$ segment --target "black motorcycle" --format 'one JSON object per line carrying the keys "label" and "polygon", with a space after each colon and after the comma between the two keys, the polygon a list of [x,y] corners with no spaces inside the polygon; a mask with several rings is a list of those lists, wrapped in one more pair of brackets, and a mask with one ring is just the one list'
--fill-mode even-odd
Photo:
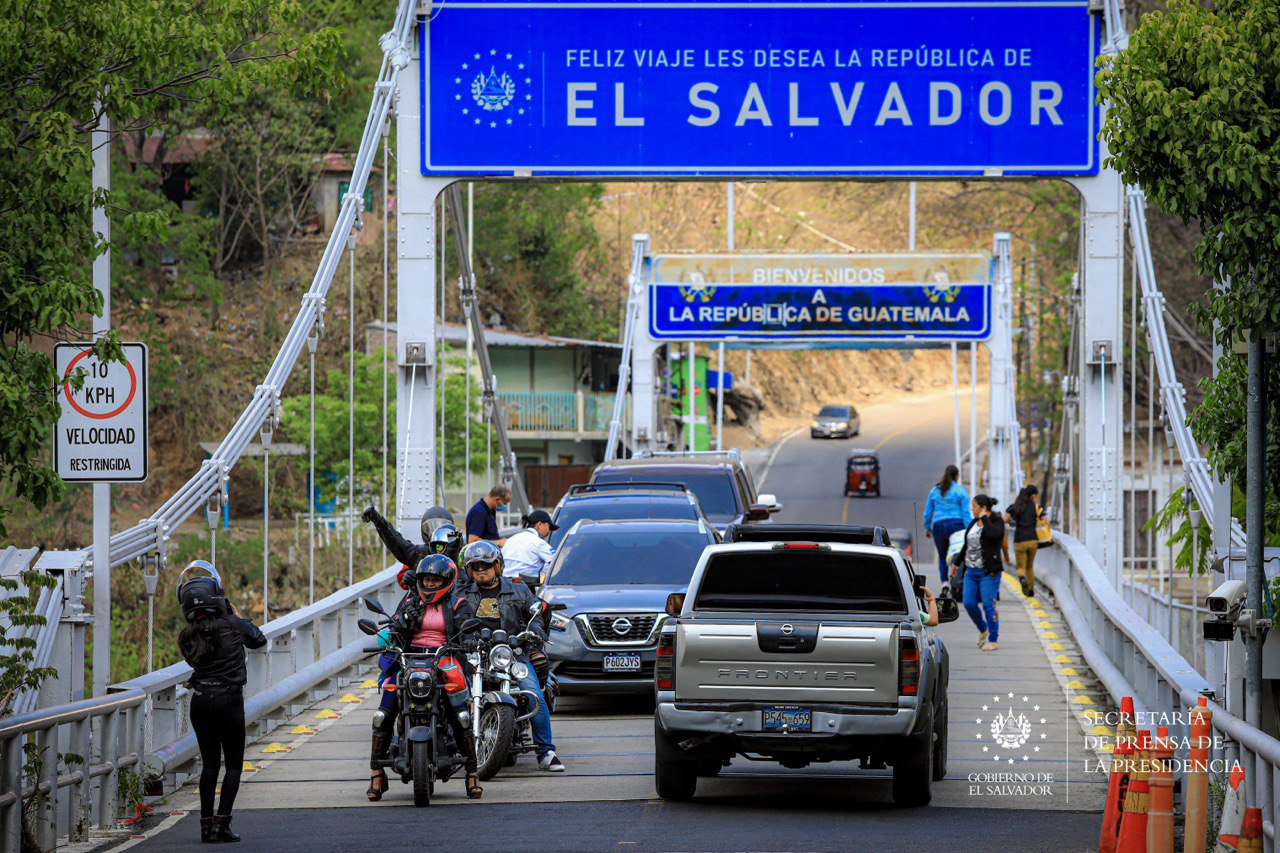
{"label": "black motorcycle", "polygon": [[[469,620],[461,626],[459,636],[432,653],[413,653],[394,645],[365,647],[367,653],[387,653],[396,656],[400,665],[396,678],[396,692],[399,708],[395,729],[387,759],[374,759],[373,766],[388,768],[406,783],[412,782],[415,806],[429,806],[436,781],[445,782],[464,767],[465,760],[449,724],[449,710],[444,703],[448,702],[457,707],[464,727],[469,725],[469,696],[466,688],[450,695],[441,683],[439,667],[459,665],[446,660],[451,657],[460,660],[465,651],[461,636],[482,625],[478,620]],[[365,598],[366,607],[383,617],[381,626],[366,618],[358,620],[359,628],[368,635],[376,636],[381,628],[390,626],[390,617],[376,599]]]}
{"label": "black motorcycle", "polygon": [[[503,767],[513,765],[518,754],[535,751],[530,721],[544,701],[553,708],[556,691],[553,676],[540,692],[521,689],[518,682],[528,674],[530,665],[524,650],[538,639],[528,630],[512,638],[503,630],[491,631],[485,627],[469,647],[468,660],[472,672],[471,693],[473,737],[476,745],[479,778],[483,781],[490,779]],[[542,616],[541,606],[534,605],[529,625]]]}

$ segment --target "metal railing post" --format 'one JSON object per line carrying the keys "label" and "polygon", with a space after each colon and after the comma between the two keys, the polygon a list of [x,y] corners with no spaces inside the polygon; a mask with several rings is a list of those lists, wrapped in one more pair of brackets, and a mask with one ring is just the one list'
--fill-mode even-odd
{"label": "metal railing post", "polygon": [[36,732],[35,738],[37,766],[34,819],[36,841],[41,850],[50,850],[55,847],[57,834],[56,817],[57,812],[56,803],[57,793],[56,782],[58,774],[57,725],[51,725]]}
{"label": "metal railing post", "polygon": [[20,853],[22,844],[22,805],[21,792],[23,781],[21,775],[23,751],[23,744],[26,739],[26,735],[18,735],[0,742],[0,795],[14,794],[14,798],[10,801],[0,805],[0,847],[6,853]]}
{"label": "metal railing post", "polygon": [[119,710],[111,710],[100,718],[98,750],[98,755],[102,763],[108,766],[108,772],[101,777],[98,783],[97,800],[97,824],[100,829],[114,829],[117,823],[118,799],[118,770],[116,763],[119,750]]}
{"label": "metal railing post", "polygon": [[69,725],[69,751],[80,758],[79,771],[80,779],[72,784],[68,802],[69,841],[87,841],[90,826],[92,802],[92,788],[90,774],[90,735],[91,723],[88,717]]}

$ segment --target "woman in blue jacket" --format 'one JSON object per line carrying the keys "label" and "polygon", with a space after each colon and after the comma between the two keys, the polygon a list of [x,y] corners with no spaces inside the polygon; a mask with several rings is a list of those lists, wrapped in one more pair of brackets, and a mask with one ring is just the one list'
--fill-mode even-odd
{"label": "woman in blue jacket", "polygon": [[965,489],[958,482],[959,470],[956,465],[948,465],[941,479],[930,491],[924,512],[923,523],[925,535],[934,539],[937,550],[941,582],[945,586],[949,579],[949,570],[946,559],[950,537],[956,532],[966,528],[971,520],[970,499]]}

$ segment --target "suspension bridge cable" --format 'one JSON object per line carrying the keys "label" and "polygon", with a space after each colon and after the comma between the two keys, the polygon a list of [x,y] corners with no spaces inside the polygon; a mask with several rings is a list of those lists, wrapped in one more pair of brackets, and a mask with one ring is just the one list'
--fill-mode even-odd
{"label": "suspension bridge cable", "polygon": [[354,582],[354,560],[355,514],[354,489],[355,474],[354,459],[354,439],[355,403],[354,399],[355,325],[355,260],[357,232],[353,227],[348,240],[349,272],[349,291],[348,314],[349,319],[348,354],[349,369],[348,374],[348,436],[349,440],[347,525],[348,541],[348,586]]}
{"label": "suspension bridge cable", "polygon": [[[448,223],[445,214],[446,196],[442,193],[438,201],[438,220],[440,224],[439,265],[440,270],[439,283],[439,353],[436,370],[439,389],[439,435],[437,449],[437,458],[442,461],[445,457],[446,380],[447,376],[445,334],[447,290],[446,268],[447,252],[446,232]],[[438,490],[440,495],[441,505],[445,504],[444,467],[441,463],[438,467],[441,481]]]}
{"label": "suspension bridge cable", "polygon": [[[471,376],[473,349],[473,335],[471,317],[474,306],[474,300],[464,302],[464,312],[466,316],[467,330],[465,361],[464,446],[465,476],[465,511],[469,511],[472,500],[471,441]],[[473,242],[474,184],[469,182],[468,187],[467,212],[467,260],[469,268],[474,269]],[[472,293],[474,293],[474,281],[472,281]]]}
{"label": "suspension bridge cable", "polygon": [[352,203],[362,196],[376,152],[380,129],[390,111],[400,73],[411,61],[410,47],[417,0],[400,0],[392,28],[378,40],[383,56],[368,115],[352,171],[351,193],[342,201],[336,225],[326,245],[307,294],[268,371],[265,380],[218,447],[191,478],[145,520],[111,537],[110,566],[118,566],[158,548],[165,529],[176,529],[217,491],[225,491],[225,477],[230,468],[238,461],[271,408],[276,389],[281,388],[292,373],[323,298],[329,288],[341,258],[343,235],[357,217]]}
{"label": "suspension bridge cable", "polygon": [[389,341],[388,316],[389,284],[389,228],[390,208],[388,202],[389,142],[390,120],[383,127],[383,154],[382,235],[383,239],[382,274],[382,329],[383,333],[381,378],[382,382],[382,406],[381,439],[382,451],[381,506],[385,512],[387,505],[388,454],[388,384],[387,365]]}
{"label": "suspension bridge cable", "polygon": [[263,456],[263,470],[262,493],[263,508],[262,514],[263,556],[263,624],[269,621],[269,500],[270,496],[269,483],[269,450],[271,439],[271,429],[269,423],[263,427],[260,434]]}
{"label": "suspension bridge cable", "polygon": [[316,509],[315,492],[316,488],[315,479],[315,354],[317,339],[316,335],[310,335],[307,341],[309,353],[309,437],[308,448],[309,454],[308,497],[308,526],[309,530],[308,545],[309,603],[314,603],[315,539],[315,517]]}

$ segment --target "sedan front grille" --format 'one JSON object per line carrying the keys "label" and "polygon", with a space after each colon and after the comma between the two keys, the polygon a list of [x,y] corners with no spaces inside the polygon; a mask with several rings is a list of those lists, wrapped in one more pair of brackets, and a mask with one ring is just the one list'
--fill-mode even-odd
{"label": "sedan front grille", "polygon": [[599,643],[616,644],[620,643],[635,644],[647,642],[653,630],[657,614],[590,614],[586,617],[589,624],[591,636]]}

